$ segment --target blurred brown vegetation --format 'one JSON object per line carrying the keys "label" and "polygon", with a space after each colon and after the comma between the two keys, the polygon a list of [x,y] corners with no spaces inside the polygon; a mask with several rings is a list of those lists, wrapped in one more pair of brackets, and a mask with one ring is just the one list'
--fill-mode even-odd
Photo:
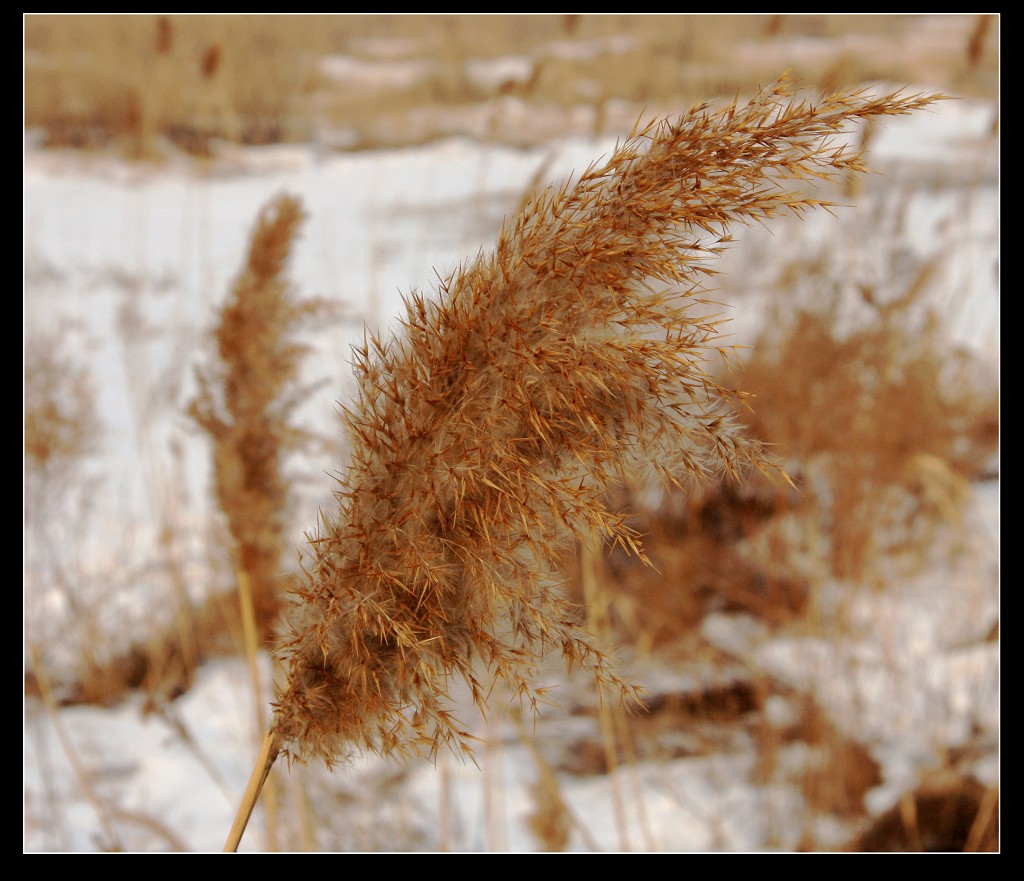
{"label": "blurred brown vegetation", "polygon": [[[750,411],[743,417],[752,434],[776,453],[796,486],[779,486],[754,475],[741,483],[727,481],[661,497],[652,509],[626,490],[618,502],[631,513],[655,568],[638,567],[618,552],[610,556],[607,574],[624,637],[654,647],[695,628],[710,611],[744,610],[774,627],[797,620],[808,610],[820,581],[833,578],[874,588],[886,585],[895,562],[905,574],[932,560],[941,530],[960,526],[972,482],[987,477],[999,443],[998,381],[991,368],[949,342],[949,329],[928,292],[938,260],[922,261],[897,293],[888,295],[869,287],[861,287],[865,318],[851,327],[845,278],[836,262],[824,257],[784,266],[776,282],[765,327],[739,370],[727,373],[729,384],[750,395]],[[940,545],[951,557],[963,549],[956,541]],[[663,590],[666,580],[686,589]]]}
{"label": "blurred brown vegetation", "polygon": [[347,149],[402,145],[460,133],[520,144],[538,144],[553,136],[608,133],[627,128],[639,113],[672,114],[698,100],[752,92],[786,70],[825,93],[871,81],[918,85],[961,95],[995,98],[998,80],[998,19],[992,15],[631,15],[627,14],[519,15],[30,15],[25,16],[25,125],[42,131],[45,145],[92,149],[112,147],[136,159],[156,157],[170,144],[199,155],[208,154],[219,141],[247,144],[318,141]]}

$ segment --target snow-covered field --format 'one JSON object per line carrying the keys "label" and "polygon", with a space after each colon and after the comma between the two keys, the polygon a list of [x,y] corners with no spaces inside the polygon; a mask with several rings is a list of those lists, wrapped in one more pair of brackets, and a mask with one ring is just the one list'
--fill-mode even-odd
{"label": "snow-covered field", "polygon": [[[102,435],[81,482],[46,503],[46,528],[28,516],[25,534],[25,637],[57,682],[80,655],[80,639],[98,637],[111,651],[174,611],[164,526],[173,521],[180,565],[196,598],[210,589],[217,556],[207,443],[184,416],[214,315],[240,265],[257,210],[282,190],[300,196],[308,215],[289,272],[298,292],[345,304],[341,321],[309,331],[305,378],[324,383],[297,415],[325,440],[320,452],[289,464],[296,500],[295,543],[329,500],[340,451],[332,403],[349,394],[348,349],[368,327],[385,329],[400,310],[402,292],[424,287],[488,245],[541,166],[551,181],[588,166],[615,143],[578,140],[525,151],[456,139],[404,150],[338,155],[304,147],[228,148],[204,166],[185,161],[129,166],[112,159],[41,151],[27,137],[24,174],[25,336],[55,340],[72,361],[86,366],[96,393]],[[886,810],[941,754],[983,734],[996,743],[999,726],[999,643],[984,638],[998,614],[999,483],[976,485],[960,541],[970,550],[956,567],[944,562],[842,606],[848,622],[845,642],[765,630],[750,618],[720,615],[706,619],[703,636],[738,662],[754,665],[794,689],[811,693],[843,733],[870,746],[884,779],[867,797],[870,810]],[[55,726],[36,700],[27,699],[24,716],[25,851],[221,849],[258,745],[249,675],[241,661],[221,661],[202,668],[194,688],[161,713],[145,713],[141,697],[112,708],[68,707]],[[952,100],[926,113],[885,123],[871,143],[868,164],[886,175],[869,179],[854,208],[743,233],[723,263],[723,299],[733,305],[738,343],[751,339],[764,308],[757,285],[789,256],[832,244],[859,274],[893,266],[900,249],[921,259],[940,254],[942,279],[935,287],[958,345],[999,362],[997,145],[990,103]],[[369,758],[330,774],[314,768],[283,771],[279,811],[331,814],[311,847],[358,850],[538,850],[528,819],[537,804],[538,762],[513,722],[498,712],[475,728],[485,738],[476,767],[447,759],[400,768]],[[756,745],[745,741],[717,753],[633,764],[603,775],[558,775],[559,789],[572,815],[568,849],[692,851],[795,849],[808,811],[798,788],[779,775],[768,785],[755,784]],[[593,716],[548,710],[537,725],[537,743],[574,743]],[[679,660],[630,670],[654,693],[676,689],[692,672]],[[813,833],[820,847],[840,846],[850,831],[819,816]],[[999,781],[995,746],[973,770],[986,786]],[[243,851],[269,847],[259,813],[243,841]],[[795,744],[778,761],[800,763]],[[792,708],[779,699],[780,726]],[[569,704],[584,700],[568,685]]]}

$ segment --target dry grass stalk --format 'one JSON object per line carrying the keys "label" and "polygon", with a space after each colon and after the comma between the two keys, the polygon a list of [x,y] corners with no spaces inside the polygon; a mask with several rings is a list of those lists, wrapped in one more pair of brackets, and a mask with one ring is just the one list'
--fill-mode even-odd
{"label": "dry grass stalk", "polygon": [[40,663],[37,651],[30,639],[27,643],[30,664],[34,670],[40,690],[40,694],[48,717],[54,728],[81,791],[93,809],[103,834],[104,849],[115,851],[122,851],[121,839],[111,818],[108,805],[98,796],[92,783],[92,777],[72,739],[58,710],[58,704],[44,669]]}
{"label": "dry grass stalk", "polygon": [[986,39],[995,18],[992,14],[982,14],[977,17],[975,25],[968,38],[966,53],[968,68],[973,69],[978,67],[984,54]]}
{"label": "dry grass stalk", "polygon": [[280,649],[289,674],[278,696],[272,731],[275,745],[293,757],[333,762],[361,748],[385,755],[433,754],[443,745],[470,755],[472,738],[452,715],[448,692],[454,679],[464,681],[483,710],[490,689],[479,667],[527,703],[542,698],[534,673],[553,649],[570,667],[587,666],[599,684],[629,699],[635,689],[619,679],[579,625],[579,612],[559,592],[559,572],[578,544],[594,536],[643,556],[635,535],[606,504],[607,491],[630,473],[678,484],[747,470],[774,471],[760,444],[746,439],[733,416],[738,400],[708,376],[706,360],[721,353],[720,320],[701,316],[710,260],[729,239],[730,228],[829,204],[800,194],[785,183],[840,179],[861,165],[858,155],[832,140],[857,120],[908,113],[932,103],[936,97],[840,93],[814,104],[793,99],[794,86],[784,79],[743,105],[696,107],[680,119],[635,129],[604,166],[589,168],[576,183],[546,189],[503,229],[495,251],[456,271],[433,300],[416,293],[408,299],[403,334],[386,341],[370,337],[354,352],[360,397],[344,414],[353,459],[339,478],[337,512],[323,516]]}
{"label": "dry grass stalk", "polygon": [[[23,367],[23,500],[25,567],[45,589],[57,591],[77,621],[80,679],[74,690],[104,700],[123,689],[103,652],[97,610],[79,588],[81,579],[75,560],[66,558],[64,529],[73,533],[89,520],[97,488],[92,480],[84,479],[90,458],[99,451],[102,429],[92,377],[71,353],[69,345],[75,331],[74,326],[62,324],[48,330],[26,327]],[[31,690],[42,689],[41,679],[27,668],[26,685]],[[43,613],[29,601],[26,610],[26,638],[34,615]],[[31,649],[43,651],[47,639],[46,635]],[[59,693],[68,692],[58,675]],[[40,671],[39,676],[56,674],[52,671]],[[46,667],[46,652],[39,662]],[[25,598],[31,601],[33,590]]]}
{"label": "dry grass stalk", "polygon": [[[620,851],[631,851],[624,795],[622,790],[618,747],[621,739],[623,748],[629,752],[628,733],[621,724],[622,716],[613,717],[615,710],[622,710],[621,706],[610,702],[598,685],[598,715],[607,772],[610,778],[611,797]],[[602,648],[611,644],[611,631],[610,616],[611,596],[605,585],[601,573],[601,542],[591,540],[580,547],[580,573],[586,610],[587,631]]]}

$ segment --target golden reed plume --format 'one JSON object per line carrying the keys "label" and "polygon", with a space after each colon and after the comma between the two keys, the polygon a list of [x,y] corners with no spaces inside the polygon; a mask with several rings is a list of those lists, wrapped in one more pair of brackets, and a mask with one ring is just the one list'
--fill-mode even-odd
{"label": "golden reed plume", "polygon": [[737,400],[704,372],[708,359],[728,351],[720,345],[720,320],[707,315],[705,280],[732,227],[830,204],[799,193],[793,182],[841,179],[864,166],[842,136],[856,120],[910,113],[940,97],[840,93],[812,103],[795,99],[793,85],[785,78],[743,105],[697,106],[677,121],[658,122],[634,131],[603,166],[590,168],[575,182],[541,191],[502,231],[495,250],[458,270],[433,297],[409,296],[401,332],[386,341],[370,337],[356,350],[357,400],[343,413],[353,455],[337,486],[338,509],[323,519],[294,599],[280,651],[288,669],[250,794],[280,753],[332,762],[360,749],[387,755],[433,754],[442,744],[470,754],[470,737],[451,714],[450,687],[464,682],[482,709],[493,678],[527,701],[537,700],[536,669],[552,650],[630,696],[633,688],[619,680],[579,626],[579,615],[559,591],[559,568],[579,543],[597,537],[641,554],[635,535],[605,503],[608,488],[627,477],[682,483],[750,468],[775,471],[761,447],[744,436],[734,417]]}

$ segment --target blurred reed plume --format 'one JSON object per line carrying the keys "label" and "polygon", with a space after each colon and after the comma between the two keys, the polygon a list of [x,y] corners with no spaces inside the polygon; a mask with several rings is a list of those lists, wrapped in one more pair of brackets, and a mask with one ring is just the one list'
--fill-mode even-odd
{"label": "blurred reed plume", "polygon": [[66,481],[79,462],[89,451],[99,430],[94,389],[89,375],[70,358],[62,341],[66,327],[50,332],[32,331],[27,334],[24,351],[24,393],[25,403],[23,429],[25,480],[52,475]]}
{"label": "blurred reed plume", "polygon": [[502,230],[495,250],[458,269],[431,299],[415,292],[407,300],[402,332],[387,340],[368,338],[354,352],[359,397],[343,414],[353,454],[338,479],[336,512],[324,515],[295,595],[280,653],[288,667],[262,757],[263,777],[281,750],[297,758],[336,761],[361,748],[384,755],[432,754],[443,745],[471,755],[471,737],[452,714],[449,694],[454,682],[466,683],[477,706],[484,710],[492,678],[528,704],[544,696],[535,674],[549,653],[560,653],[568,667],[583,666],[629,701],[635,688],[617,678],[560,589],[562,565],[582,544],[604,540],[642,556],[637,536],[607,504],[608,489],[629,478],[680,485],[754,469],[779,474],[760,445],[746,437],[734,416],[742,398],[711,379],[708,360],[729,354],[705,296],[710,259],[730,240],[730,228],[830,204],[797,191],[805,181],[839,180],[863,165],[841,136],[855,121],[908,113],[931,104],[937,96],[870,96],[862,91],[839,93],[812,104],[794,98],[794,85],[784,78],[743,105],[697,106],[681,118],[637,127],[602,166],[589,168],[577,181],[542,191]]}
{"label": "blurred reed plume", "polygon": [[[969,498],[969,485],[987,468],[998,445],[999,410],[988,369],[952,341],[948,319],[927,295],[940,263],[935,257],[901,273],[894,254],[877,252],[872,256],[886,281],[883,289],[858,284],[863,316],[852,328],[848,309],[843,311],[845,277],[839,283],[831,254],[794,263],[783,271],[773,309],[748,363],[730,379],[760,402],[749,424],[758,437],[787,450],[787,468],[805,490],[798,499],[776,500],[780,510],[800,512],[802,544],[811,543],[825,553],[823,572],[844,580],[884,586],[890,578],[895,555],[913,571],[929,558],[939,526],[958,526]],[[788,568],[804,555],[781,528],[768,531],[774,567]],[[805,285],[809,296],[803,303],[793,292]],[[800,405],[813,400],[812,410]],[[962,548],[951,542],[949,552]]]}
{"label": "blurred reed plume", "polygon": [[290,338],[299,321],[321,308],[319,302],[295,299],[285,277],[286,262],[303,217],[300,200],[283,194],[262,209],[252,235],[249,252],[214,332],[218,356],[207,369],[197,371],[199,391],[188,412],[213,439],[215,483],[218,502],[227,519],[235,548],[234,567],[250,584],[255,616],[262,636],[269,637],[285,597],[280,575],[288,501],[287,487],[282,471],[283,454],[303,441],[303,435],[287,421],[291,412],[305,394],[297,385],[299,365],[305,349]]}

